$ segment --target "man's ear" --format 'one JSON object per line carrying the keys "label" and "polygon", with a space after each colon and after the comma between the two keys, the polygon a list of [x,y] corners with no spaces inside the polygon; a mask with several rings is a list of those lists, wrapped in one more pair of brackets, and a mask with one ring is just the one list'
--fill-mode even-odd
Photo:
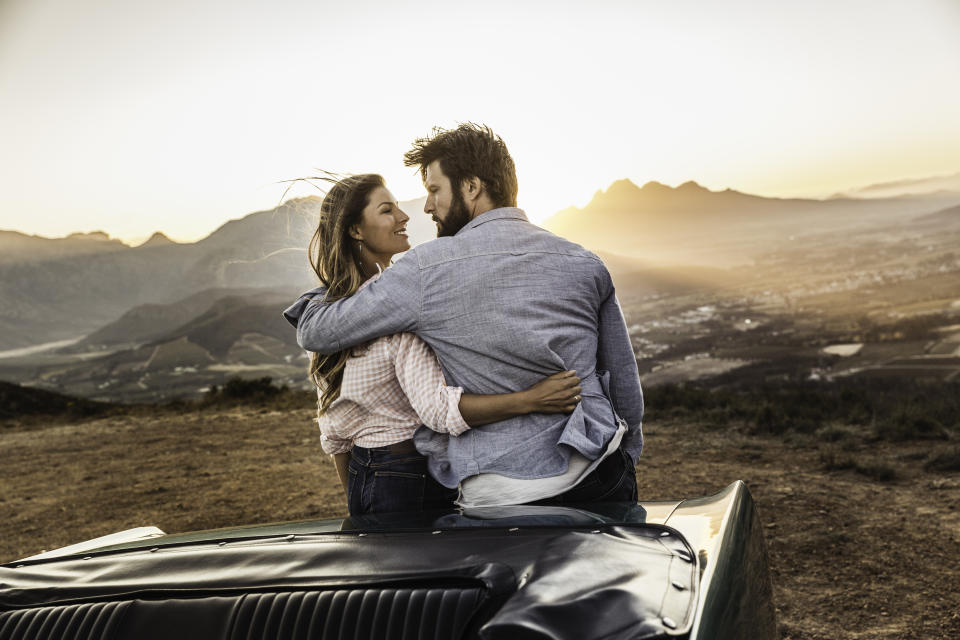
{"label": "man's ear", "polygon": [[479,178],[475,176],[464,179],[461,185],[461,193],[465,202],[471,202],[476,200],[483,192],[484,188],[483,181]]}

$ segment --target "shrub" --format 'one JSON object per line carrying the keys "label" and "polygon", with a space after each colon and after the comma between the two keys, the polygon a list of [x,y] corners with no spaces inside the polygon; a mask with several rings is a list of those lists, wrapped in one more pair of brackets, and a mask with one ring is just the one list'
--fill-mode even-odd
{"label": "shrub", "polygon": [[888,418],[879,422],[874,430],[881,439],[897,441],[918,440],[941,440],[949,438],[949,432],[934,418],[922,414],[923,410],[915,408],[911,410],[902,410],[895,413]]}
{"label": "shrub", "polygon": [[[649,418],[683,415],[717,426],[739,421],[748,424],[755,433],[778,435],[788,432],[812,433],[826,424],[872,426],[872,433],[878,438],[895,441],[918,439],[948,439],[960,426],[960,382],[907,381],[900,379],[850,378],[832,381],[814,381],[796,378],[765,382],[739,381],[729,377],[723,386],[708,387],[695,383],[660,386],[645,390]],[[827,432],[822,435],[827,439],[840,438],[839,434]]]}
{"label": "shrub", "polygon": [[59,417],[65,419],[84,419],[116,414],[123,411],[125,407],[66,395],[51,391],[0,381],[0,420],[17,419],[31,419],[41,422],[48,417]]}
{"label": "shrub", "polygon": [[847,430],[834,426],[823,428],[817,431],[818,438],[822,441],[832,443],[850,439],[852,434]]}
{"label": "shrub", "polygon": [[897,477],[897,472],[893,467],[880,463],[870,463],[865,465],[857,464],[855,467],[855,471],[872,479],[884,482],[895,480]]}
{"label": "shrub", "polygon": [[855,460],[848,454],[842,453],[834,449],[823,449],[820,454],[821,461],[826,471],[834,471],[852,469],[856,467]]}
{"label": "shrub", "polygon": [[286,385],[276,386],[270,377],[264,377],[253,379],[245,379],[238,377],[232,377],[221,387],[213,385],[198,405],[200,408],[212,406],[237,405],[246,405],[267,406],[277,409],[293,409],[310,407],[315,400],[315,394],[303,391],[291,391]]}
{"label": "shrub", "polygon": [[765,402],[757,408],[752,420],[754,432],[773,435],[782,433],[791,427],[793,422],[791,418],[780,405],[769,402]]}
{"label": "shrub", "polygon": [[271,377],[263,377],[255,379],[245,379],[238,377],[231,377],[224,385],[221,392],[225,397],[237,399],[250,399],[260,397],[266,398],[274,396],[280,393],[287,388],[280,388],[273,385]]}
{"label": "shrub", "polygon": [[924,468],[928,471],[945,472],[955,472],[960,471],[960,448],[954,447],[938,454],[929,460],[924,464]]}

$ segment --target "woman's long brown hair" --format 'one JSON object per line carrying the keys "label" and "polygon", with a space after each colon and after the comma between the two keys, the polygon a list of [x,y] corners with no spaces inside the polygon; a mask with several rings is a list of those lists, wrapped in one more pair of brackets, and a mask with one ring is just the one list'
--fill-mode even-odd
{"label": "woman's long brown hair", "polygon": [[[319,224],[310,242],[308,251],[311,266],[326,289],[325,301],[330,302],[347,297],[355,293],[366,279],[360,265],[358,243],[349,236],[350,227],[360,224],[363,210],[369,202],[370,193],[376,188],[385,185],[383,177],[375,174],[363,174],[339,178],[321,178],[333,184],[322,200]],[[320,416],[326,412],[333,401],[339,397],[345,365],[351,354],[351,348],[330,355],[312,354],[309,372],[311,379],[321,392],[318,407]]]}

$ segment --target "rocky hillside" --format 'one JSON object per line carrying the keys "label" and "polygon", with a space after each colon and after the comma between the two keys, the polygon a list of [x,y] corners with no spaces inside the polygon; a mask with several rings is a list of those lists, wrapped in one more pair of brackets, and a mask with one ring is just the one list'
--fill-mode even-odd
{"label": "rocky hillside", "polygon": [[310,288],[315,279],[306,260],[306,247],[314,228],[319,199],[307,198],[288,202],[274,210],[258,212],[229,222],[199,242],[186,245],[155,239],[137,247],[129,247],[114,240],[17,238],[17,249],[0,262],[0,350],[78,337],[114,321],[135,306],[149,304],[167,305],[207,289],[253,287],[289,290]]}

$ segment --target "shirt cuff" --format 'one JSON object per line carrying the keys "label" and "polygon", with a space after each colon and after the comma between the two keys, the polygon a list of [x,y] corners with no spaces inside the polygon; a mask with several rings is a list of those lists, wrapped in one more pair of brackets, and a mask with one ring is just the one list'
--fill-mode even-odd
{"label": "shirt cuff", "polygon": [[641,428],[639,425],[636,429],[629,429],[625,435],[620,447],[636,462],[641,454],[643,446],[643,438]]}
{"label": "shirt cuff", "polygon": [[352,449],[353,444],[352,441],[329,436],[322,433],[320,438],[322,450],[326,453],[332,455],[348,452]]}
{"label": "shirt cuff", "polygon": [[459,402],[463,392],[463,388],[441,385],[441,393],[443,397],[446,409],[446,420],[444,426],[447,433],[452,436],[457,436],[471,428],[465,421],[459,411]]}

